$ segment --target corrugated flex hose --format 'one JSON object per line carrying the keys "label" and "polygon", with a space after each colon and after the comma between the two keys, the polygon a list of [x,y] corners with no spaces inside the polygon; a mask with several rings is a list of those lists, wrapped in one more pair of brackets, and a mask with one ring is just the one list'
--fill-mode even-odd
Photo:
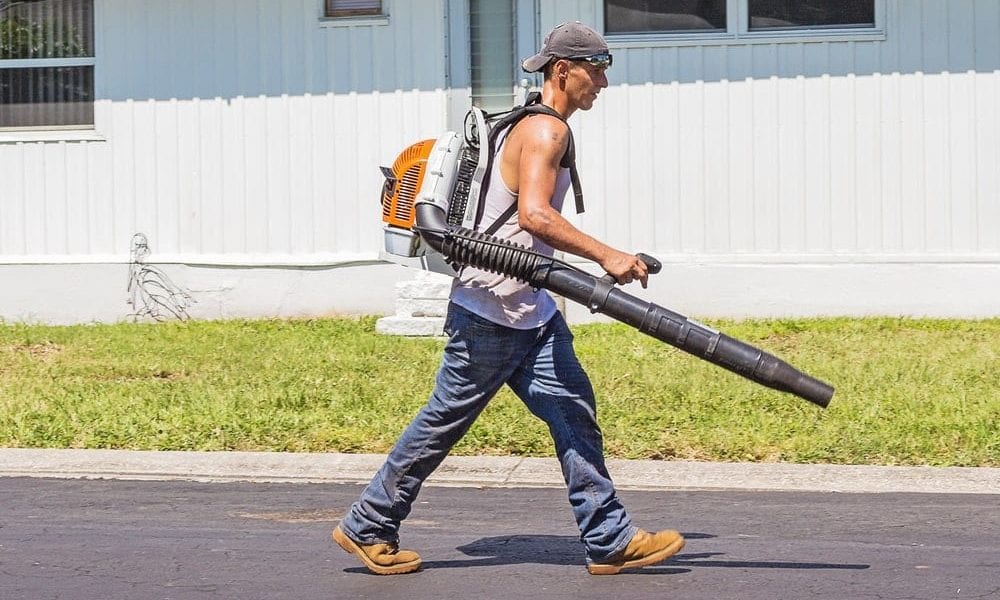
{"label": "corrugated flex hose", "polygon": [[536,286],[540,276],[554,265],[555,259],[535,252],[517,243],[462,227],[449,226],[445,233],[441,251],[446,258],[454,264],[461,266],[470,266],[486,271],[504,275]]}

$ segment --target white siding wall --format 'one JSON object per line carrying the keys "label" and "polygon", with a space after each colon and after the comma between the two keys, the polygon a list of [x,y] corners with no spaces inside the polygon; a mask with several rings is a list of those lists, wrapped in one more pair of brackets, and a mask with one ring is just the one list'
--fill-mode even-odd
{"label": "white siding wall", "polygon": [[96,131],[105,141],[0,143],[0,262],[45,261],[60,255],[84,261],[127,258],[132,233],[147,233],[154,252],[193,259],[201,254],[296,256],[307,263],[310,255],[375,255],[381,242],[377,196],[381,181],[377,168],[415,140],[438,135],[446,120],[444,2],[392,2],[389,25],[320,27],[321,0],[147,0],[97,0]]}
{"label": "white siding wall", "polygon": [[[1000,315],[1000,4],[997,0],[886,0],[885,41],[616,47],[610,85],[593,111],[573,117],[589,211],[577,220],[583,228],[619,246],[658,254],[667,264],[667,274],[654,279],[646,298],[697,315],[864,314]],[[466,83],[459,11],[446,0],[392,0],[388,25],[320,27],[321,0],[97,0],[96,130],[102,141],[0,143],[0,318],[66,321],[121,318],[124,289],[106,286],[122,279],[132,233],[147,233],[156,259],[193,263],[312,264],[374,257],[381,243],[378,210],[379,164],[387,164],[407,143],[437,134],[465,110],[448,80]],[[290,283],[271,275],[243,285],[248,273],[235,271],[180,271],[179,277],[215,307],[203,316],[323,313],[333,311],[391,312],[391,279],[405,277],[397,267],[363,267],[364,273],[337,271]],[[600,25],[601,0],[546,0],[538,2],[540,31],[575,18]],[[43,269],[46,264],[90,262],[118,269],[68,281],[63,268]],[[292,297],[295,287],[322,290],[322,297]]]}
{"label": "white siding wall", "polygon": [[[592,199],[583,226],[627,247],[648,248],[667,255],[735,258],[750,254],[761,260],[876,260],[940,260],[1000,262],[1000,3],[995,0],[886,0],[886,40],[845,42],[726,44],[653,47],[630,44],[614,47],[615,65],[609,73],[611,85],[593,111],[576,118],[585,189]],[[601,22],[600,0],[561,0],[542,3],[542,31],[569,18]]]}

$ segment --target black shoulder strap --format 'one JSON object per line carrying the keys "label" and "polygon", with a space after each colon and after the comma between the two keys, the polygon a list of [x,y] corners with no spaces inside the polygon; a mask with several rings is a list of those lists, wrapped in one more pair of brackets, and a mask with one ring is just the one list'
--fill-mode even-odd
{"label": "black shoulder strap", "polygon": [[518,208],[517,202],[513,202],[484,232],[487,235],[492,235],[517,212]]}
{"label": "black shoulder strap", "polygon": [[[566,124],[565,118],[553,109],[540,103],[541,97],[540,92],[531,92],[527,97],[524,105],[514,108],[496,122],[492,127],[488,136],[489,151],[487,158],[487,172],[481,192],[480,200],[484,199],[488,189],[495,150],[495,143],[501,133],[514,125],[523,118],[531,114],[546,114],[558,118]],[[571,183],[573,188],[577,214],[583,213],[584,209],[582,189],[575,161],[575,145],[572,131],[567,122],[567,128],[569,132],[569,143],[567,149],[560,162],[560,166],[570,170]],[[499,216],[485,231],[490,236],[518,210],[515,202]],[[480,201],[479,212],[475,224],[477,228],[481,220],[484,203]]]}
{"label": "black shoulder strap", "polygon": [[568,124],[563,116],[553,109],[545,105],[538,103],[526,107],[525,112],[530,114],[535,113],[545,114],[556,117],[566,123],[569,134],[569,141],[567,149],[560,163],[560,167],[569,168],[575,200],[577,214],[583,213],[584,209],[582,187],[580,182],[575,160],[575,145],[573,133]]}

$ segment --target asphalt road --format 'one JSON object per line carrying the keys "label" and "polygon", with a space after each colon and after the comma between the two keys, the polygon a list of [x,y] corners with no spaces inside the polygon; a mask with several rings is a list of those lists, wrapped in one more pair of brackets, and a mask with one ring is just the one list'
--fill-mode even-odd
{"label": "asphalt road", "polygon": [[862,494],[775,492],[625,491],[621,494],[637,524],[650,529],[667,527],[682,530],[689,541],[683,552],[665,565],[610,577],[592,577],[584,570],[582,550],[563,490],[554,489],[468,488],[426,487],[403,531],[404,545],[422,552],[425,569],[415,574],[386,577],[372,576],[330,540],[329,532],[361,488],[350,484],[265,484],[0,478],[0,599],[65,600],[340,598],[683,598],[687,599],[764,598],[911,599],[1000,598],[1000,495],[902,494]]}

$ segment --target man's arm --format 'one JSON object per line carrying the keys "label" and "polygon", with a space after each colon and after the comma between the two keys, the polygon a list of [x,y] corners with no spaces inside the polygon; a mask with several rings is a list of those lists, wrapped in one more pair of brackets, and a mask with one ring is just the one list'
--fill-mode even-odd
{"label": "man's arm", "polygon": [[589,259],[599,264],[620,283],[625,284],[638,279],[645,288],[647,281],[647,266],[634,255],[617,250],[576,228],[549,204],[554,191],[562,157],[568,146],[570,133],[567,125],[558,119],[547,115],[540,115],[529,119],[522,120],[517,127],[520,140],[520,154],[518,162],[518,217],[521,228],[538,237],[556,249]]}

